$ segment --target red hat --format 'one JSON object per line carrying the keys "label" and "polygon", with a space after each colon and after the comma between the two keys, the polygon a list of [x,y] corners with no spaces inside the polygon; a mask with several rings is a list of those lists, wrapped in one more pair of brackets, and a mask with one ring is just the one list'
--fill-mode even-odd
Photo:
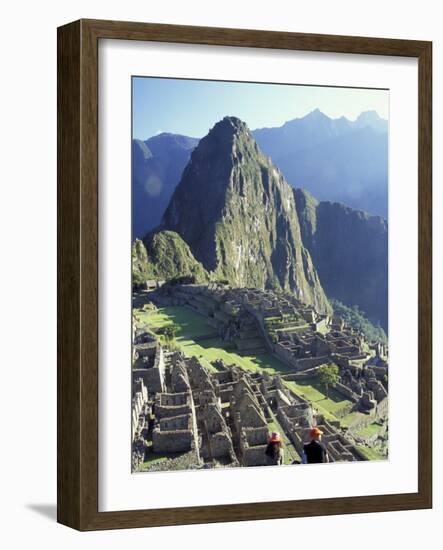
{"label": "red hat", "polygon": [[269,440],[271,442],[279,442],[281,441],[281,437],[279,432],[272,432],[271,436]]}
{"label": "red hat", "polygon": [[313,439],[319,436],[319,435],[323,435],[323,431],[318,428],[319,427],[315,427],[311,429],[309,435],[311,439]]}

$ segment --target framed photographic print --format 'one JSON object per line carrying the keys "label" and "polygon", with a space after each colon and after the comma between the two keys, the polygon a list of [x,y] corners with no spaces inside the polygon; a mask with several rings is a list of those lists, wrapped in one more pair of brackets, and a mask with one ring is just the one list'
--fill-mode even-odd
{"label": "framed photographic print", "polygon": [[431,42],[88,20],[80,20],[58,29],[58,521],[80,530],[105,529],[427,508],[432,507],[431,238],[432,82]]}

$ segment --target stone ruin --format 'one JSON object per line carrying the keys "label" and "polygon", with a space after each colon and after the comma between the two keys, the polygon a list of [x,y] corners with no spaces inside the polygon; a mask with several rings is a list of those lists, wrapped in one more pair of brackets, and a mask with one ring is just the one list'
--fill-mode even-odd
{"label": "stone ruin", "polygon": [[147,424],[151,410],[148,401],[148,391],[142,378],[134,379],[133,377],[132,398],[132,469],[135,470],[139,467],[144,460],[145,456],[146,446]]}
{"label": "stone ruin", "polygon": [[[347,325],[341,317],[318,314],[313,307],[302,303],[292,295],[266,290],[242,288],[235,288],[211,283],[206,285],[176,285],[165,290],[165,294],[157,295],[154,300],[169,300],[178,305],[184,305],[203,315],[221,338],[235,344],[239,354],[257,354],[266,350],[276,355],[296,372],[310,371],[324,364],[334,363],[340,367],[341,379],[335,388],[348,400],[357,404],[357,408],[363,412],[374,413],[373,399],[379,404],[387,398],[388,358],[387,344],[367,342],[361,332]],[[370,366],[375,378],[370,383],[362,373]],[[347,372],[353,373],[353,378],[343,374]],[[366,395],[369,390],[373,395]]]}
{"label": "stone ruin", "polygon": [[[287,388],[279,375],[272,376],[265,372],[249,373],[234,365],[226,365],[220,360],[214,361],[214,371],[208,371],[195,357],[187,358],[178,352],[174,352],[165,368],[164,385],[160,392],[146,386],[143,378],[136,378],[133,387],[133,471],[137,470],[146,458],[165,457],[170,459],[169,464],[177,468],[186,463],[186,468],[232,466],[262,466],[268,464],[265,452],[270,431],[278,426],[288,445],[292,446],[294,456],[299,458],[310,427],[320,423],[325,432],[332,460],[361,460],[357,448],[322,417],[317,417],[309,402],[296,395]],[[153,470],[168,469],[153,462]]]}
{"label": "stone ruin", "polygon": [[[150,413],[145,419],[145,428],[138,437],[138,447],[146,453],[174,455],[187,452],[186,467],[253,466],[265,464],[264,449],[267,443],[270,423],[277,421],[296,453],[300,453],[309,427],[318,424],[323,425],[332,460],[362,460],[362,455],[347,436],[315,411],[309,403],[287,389],[279,376],[270,376],[265,372],[252,374],[234,366],[228,366],[219,360],[214,362],[214,371],[208,372],[196,358],[185,358],[180,352],[166,353],[152,335],[136,332],[133,345],[133,380],[141,380],[149,391],[146,406]],[[350,327],[338,316],[321,315],[292,295],[267,290],[236,288],[217,283],[165,285],[150,294],[150,298],[156,306],[173,305],[185,306],[204,316],[210,330],[203,338],[218,337],[234,346],[238,354],[258,354],[266,351],[277,356],[292,369],[292,373],[284,377],[289,380],[305,376],[316,376],[316,370],[323,364],[334,363],[339,367],[340,381],[333,388],[350,403],[339,414],[344,415],[354,410],[366,413],[369,422],[386,419],[388,412],[387,380],[388,376],[388,347],[384,344],[367,342],[362,333]]]}
{"label": "stone ruin", "polygon": [[141,342],[137,342],[133,344],[133,379],[141,378],[149,389],[154,392],[162,392],[165,388],[165,365],[163,348],[158,341],[145,341]]}

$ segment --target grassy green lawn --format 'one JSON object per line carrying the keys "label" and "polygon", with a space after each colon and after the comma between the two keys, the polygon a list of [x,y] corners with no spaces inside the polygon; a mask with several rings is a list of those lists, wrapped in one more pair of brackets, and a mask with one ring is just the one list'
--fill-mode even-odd
{"label": "grassy green lawn", "polygon": [[177,326],[176,343],[187,357],[196,356],[206,368],[213,370],[210,362],[221,358],[226,364],[235,364],[249,371],[265,370],[272,374],[280,372],[287,373],[291,369],[273,355],[267,353],[251,356],[243,356],[232,351],[231,346],[219,338],[213,338],[196,343],[195,338],[212,334],[215,330],[205,322],[204,317],[184,307],[179,306],[175,307],[165,307],[153,312],[147,312],[139,310],[134,311],[138,322],[153,330],[173,325]]}
{"label": "grassy green lawn", "polygon": [[204,317],[184,307],[179,306],[175,307],[172,306],[159,309],[155,311],[146,311],[138,309],[134,311],[136,318],[141,324],[146,325],[152,330],[174,325],[177,327],[177,335],[185,338],[189,338],[207,335],[213,333],[215,330],[206,323]]}
{"label": "grassy green lawn", "polygon": [[253,356],[242,356],[230,350],[228,345],[220,339],[213,339],[207,340],[197,343],[191,339],[185,339],[177,336],[176,343],[187,357],[196,356],[206,366],[211,366],[210,362],[220,358],[227,364],[235,364],[247,370],[254,372],[258,370],[265,370],[272,374],[289,371],[289,367],[270,354],[266,353]]}
{"label": "grassy green lawn", "polygon": [[347,415],[342,418],[341,421],[342,426],[349,428],[358,423],[361,417],[361,413],[354,411]]}
{"label": "grassy green lawn", "polygon": [[357,448],[365,455],[368,460],[385,460],[386,458],[383,454],[379,452],[374,448],[370,448],[360,445],[356,445]]}
{"label": "grassy green lawn", "polygon": [[345,407],[351,406],[351,402],[345,399],[336,392],[331,389],[327,398],[321,387],[318,383],[310,379],[310,380],[301,382],[289,381],[284,381],[285,385],[295,393],[306,399],[314,404],[315,408],[329,420],[341,420],[336,414]]}
{"label": "grassy green lawn", "polygon": [[363,413],[356,411],[354,411],[340,419],[341,425],[346,428],[352,428],[357,425],[363,420],[367,420],[367,415]]}
{"label": "grassy green lawn", "polygon": [[370,438],[376,435],[380,432],[381,428],[380,424],[372,423],[367,426],[355,431],[354,430],[355,435],[359,436],[363,438]]}

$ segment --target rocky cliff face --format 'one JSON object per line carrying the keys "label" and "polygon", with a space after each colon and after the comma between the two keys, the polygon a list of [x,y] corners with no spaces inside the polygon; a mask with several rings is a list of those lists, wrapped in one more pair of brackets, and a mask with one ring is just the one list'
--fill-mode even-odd
{"label": "rocky cliff face", "polygon": [[339,300],[349,306],[358,305],[371,321],[378,323],[387,331],[388,322],[388,228],[386,220],[378,216],[371,216],[364,212],[347,207],[340,203],[320,202],[305,190],[297,189],[294,193],[303,242],[310,252],[324,288],[328,296]]}
{"label": "rocky cliff face", "polygon": [[260,150],[246,125],[236,117],[227,117],[219,121],[193,152],[161,222],[160,229],[172,231],[180,235],[189,246],[196,260],[217,277],[227,278],[233,284],[241,286],[270,287],[290,289],[303,301],[314,305],[318,311],[330,311],[330,307],[308,250],[303,245],[293,192],[280,172]]}

